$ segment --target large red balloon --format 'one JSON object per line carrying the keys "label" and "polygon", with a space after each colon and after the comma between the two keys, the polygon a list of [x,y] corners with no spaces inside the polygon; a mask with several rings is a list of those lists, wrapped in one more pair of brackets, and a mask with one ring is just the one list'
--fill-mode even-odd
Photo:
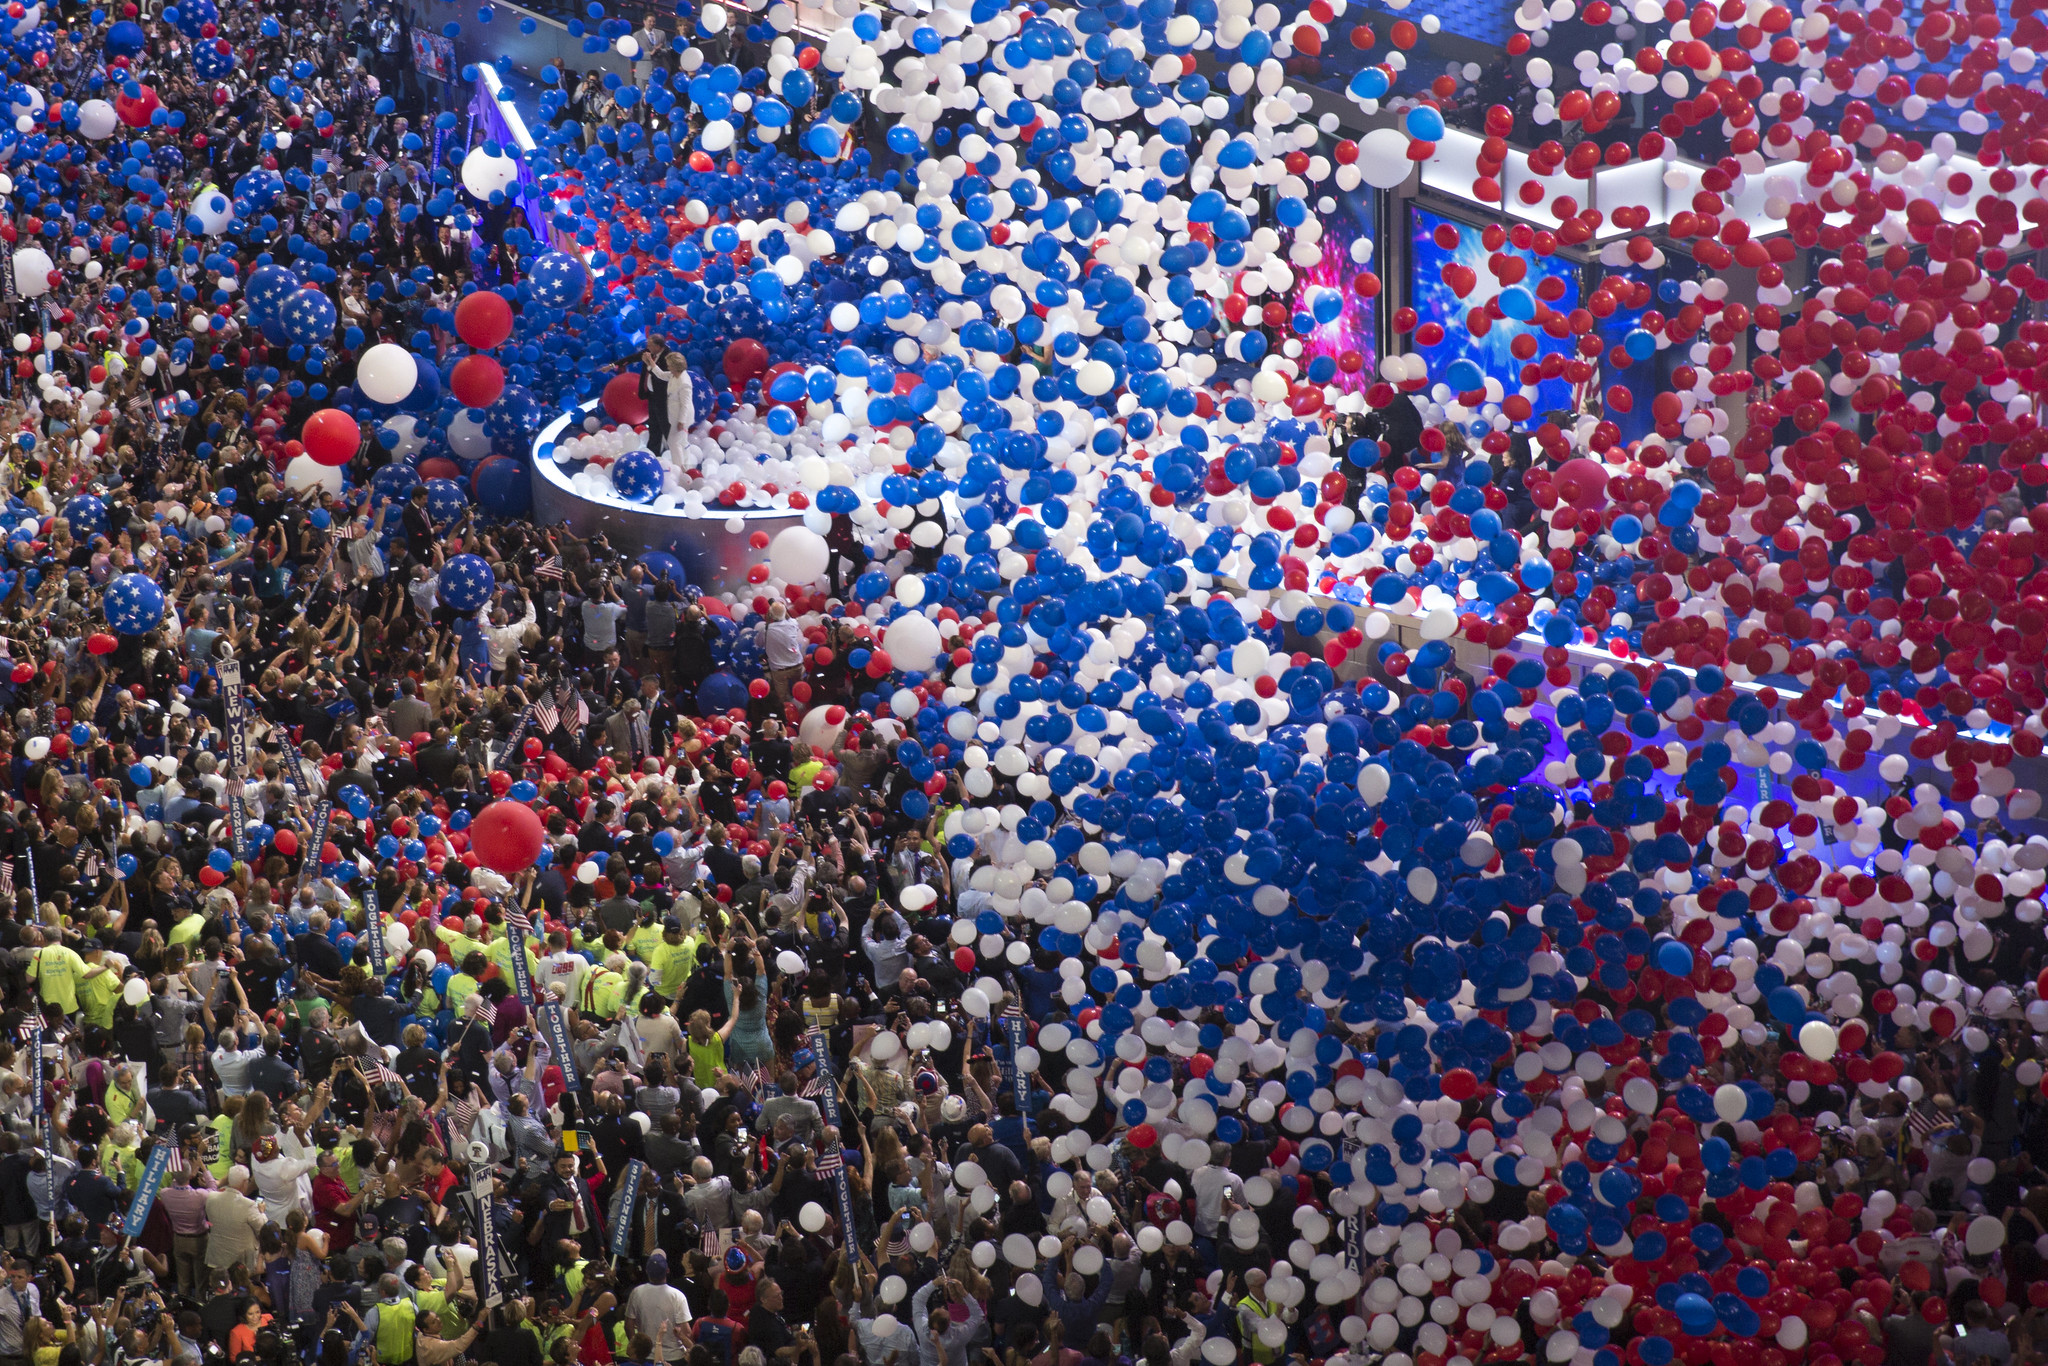
{"label": "large red balloon", "polygon": [[113,102],[117,115],[123,123],[131,127],[140,128],[148,126],[152,113],[162,104],[156,92],[152,87],[141,86],[137,96],[131,97],[124,93],[117,95]]}
{"label": "large red balloon", "polygon": [[649,414],[647,400],[639,394],[639,376],[634,373],[626,373],[614,377],[605,387],[602,398],[602,405],[609,416],[616,422],[635,424],[645,422]]}
{"label": "large red balloon", "polygon": [[542,847],[545,831],[540,818],[530,807],[509,801],[498,801],[491,804],[475,817],[468,831],[473,851],[484,865],[501,874],[516,874],[533,865]]}
{"label": "large red balloon", "polygon": [[302,439],[305,452],[321,466],[338,467],[347,464],[360,448],[361,436],[357,422],[348,414],[336,409],[328,409],[314,413],[305,423]]}
{"label": "large red balloon", "polygon": [[767,370],[768,354],[761,342],[754,338],[742,337],[731,342],[725,350],[722,362],[724,371],[732,388],[737,391],[750,379],[759,377]]}
{"label": "large red balloon", "polygon": [[505,380],[503,367],[490,356],[472,355],[457,362],[450,375],[450,388],[459,402],[470,409],[485,409],[495,402],[504,389]]}
{"label": "large red balloon", "polygon": [[462,299],[454,310],[455,329],[466,344],[479,350],[489,350],[503,343],[512,333],[514,322],[511,306],[502,296],[494,291],[480,290]]}
{"label": "large red balloon", "polygon": [[1568,460],[1557,469],[1554,482],[1561,499],[1580,511],[1598,511],[1605,507],[1609,471],[1601,462],[1582,456]]}
{"label": "large red balloon", "polygon": [[432,457],[420,462],[417,472],[422,479],[429,480],[438,478],[461,479],[461,467],[453,460],[447,457]]}

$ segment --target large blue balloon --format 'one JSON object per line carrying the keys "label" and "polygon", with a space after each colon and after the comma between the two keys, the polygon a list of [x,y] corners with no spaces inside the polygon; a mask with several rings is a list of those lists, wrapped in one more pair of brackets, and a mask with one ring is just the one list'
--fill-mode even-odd
{"label": "large blue balloon", "polygon": [[286,298],[281,305],[278,320],[291,341],[303,345],[316,345],[331,340],[337,321],[337,309],[325,294],[316,289],[302,288]]}
{"label": "large blue balloon", "polygon": [[746,686],[737,676],[729,671],[721,669],[708,676],[698,688],[696,698],[699,709],[708,714],[747,706],[749,699]]}
{"label": "large blue balloon", "polygon": [[222,79],[234,70],[235,60],[232,47],[223,40],[206,41],[202,40],[194,44],[192,59],[193,74],[203,81],[214,81]]}
{"label": "large blue balloon", "polygon": [[684,566],[676,557],[666,551],[650,550],[639,555],[637,562],[646,568],[649,573],[657,578],[667,578],[678,587],[686,586],[688,580]]}
{"label": "large blue balloon", "polygon": [[429,516],[436,522],[445,523],[459,518],[468,506],[468,501],[460,482],[448,479],[427,480]]}
{"label": "large blue balloon", "polygon": [[256,267],[249,275],[245,290],[251,314],[260,322],[274,316],[284,300],[301,287],[301,282],[295,273],[282,264],[273,262]]}
{"label": "large blue balloon", "polygon": [[109,56],[133,57],[142,52],[147,43],[147,37],[140,25],[130,20],[121,20],[111,25],[102,39],[102,47]]}
{"label": "large blue balloon", "polygon": [[659,458],[646,449],[636,449],[624,453],[612,464],[611,473],[614,489],[618,496],[629,502],[642,504],[651,502],[661,491],[664,480],[664,469]]}
{"label": "large blue balloon", "polygon": [[581,300],[589,287],[589,272],[583,262],[571,254],[555,249],[541,254],[536,260],[528,277],[535,298],[545,306],[553,308],[565,308]]}
{"label": "large blue balloon", "polygon": [[85,494],[71,500],[63,510],[73,538],[83,542],[95,535],[105,534],[108,530],[108,518],[105,504],[98,496]]}
{"label": "large blue balloon", "polygon": [[478,504],[494,516],[516,518],[527,516],[531,509],[531,477],[526,467],[516,459],[504,456],[493,456],[482,463],[473,475],[472,484]]}
{"label": "large blue balloon", "polygon": [[162,590],[154,581],[139,573],[129,573],[116,578],[105,593],[105,613],[109,624],[115,631],[125,635],[141,635],[155,628],[162,619],[165,607],[165,598]]}
{"label": "large blue balloon", "polygon": [[487,604],[496,587],[495,577],[488,563],[479,556],[472,554],[459,554],[449,559],[442,569],[438,582],[438,590],[441,601],[450,608],[460,613],[472,613]]}
{"label": "large blue balloon", "polygon": [[219,10],[215,0],[180,0],[175,7],[175,26],[190,39],[199,40],[208,24],[218,24]]}
{"label": "large blue balloon", "polygon": [[234,182],[233,195],[236,200],[246,202],[254,209],[264,209],[284,191],[285,186],[282,178],[277,172],[264,168],[256,168],[245,173]]}

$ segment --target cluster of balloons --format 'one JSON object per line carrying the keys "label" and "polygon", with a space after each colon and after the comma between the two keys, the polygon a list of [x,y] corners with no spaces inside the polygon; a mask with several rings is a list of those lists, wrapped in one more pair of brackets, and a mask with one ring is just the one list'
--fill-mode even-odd
{"label": "cluster of balloons", "polygon": [[[1408,21],[1348,91],[1388,125],[1352,141],[1290,84],[1290,64],[1335,42],[1377,43],[1335,0],[1288,13],[1246,0],[1159,0],[861,15],[819,43],[775,0],[752,27],[771,57],[746,73],[687,46],[675,79],[616,89],[627,118],[589,148],[550,87],[531,151],[483,143],[435,172],[425,213],[469,226],[475,203],[538,203],[549,238],[510,228],[517,283],[466,289],[415,336],[374,342],[337,316],[328,254],[302,238],[237,279],[218,241],[275,232],[273,207],[301,173],[264,166],[184,199],[138,129],[179,122],[132,80],[53,105],[30,83],[55,43],[38,10],[14,25],[7,164],[58,196],[73,160],[128,179],[126,215],[68,242],[54,212],[12,254],[24,298],[73,267],[90,277],[182,227],[220,292],[188,299],[171,269],[132,295],[126,355],[180,372],[237,309],[288,361],[313,413],[276,451],[290,487],[339,489],[365,441],[389,454],[368,490],[380,502],[426,486],[432,518],[524,514],[534,439],[553,414],[583,425],[549,452],[585,493],[721,520],[746,507],[802,514],[758,549],[752,592],[716,601],[719,671],[701,695],[744,706],[761,658],[750,629],[773,601],[795,610],[814,664],[845,648],[863,709],[903,722],[904,814],[922,820],[958,785],[941,837],[989,907],[954,931],[970,1015],[1001,1009],[1003,965],[1055,953],[1072,1022],[1038,1023],[1029,1047],[1073,1063],[1055,1108],[1193,1171],[1254,1128],[1286,1137],[1286,1157],[1243,1189],[1258,1208],[1305,1175],[1329,1183],[1328,1214],[1303,1203],[1269,1286],[1281,1307],[1336,1306],[1347,1342],[1442,1357],[1515,1343],[1525,1300],[1554,1361],[1594,1360],[1865,1359],[1860,1325],[1804,1296],[1911,1228],[1896,1200],[1821,1197],[1815,1097],[1912,1093],[1883,1021],[1984,1051],[1983,1016],[2048,1031],[2034,983],[1979,984],[2004,925],[2041,920],[2048,839],[1964,837],[1970,821],[2040,814],[2012,764],[2041,754],[2048,626],[2041,533],[1994,506],[2048,480],[2036,405],[2048,328],[2019,310],[2043,299],[2037,16],[1817,13],[1786,5],[1525,4],[1511,48],[1557,141],[1515,150],[1509,111],[1489,110],[1469,193],[1503,208],[1483,264],[1443,267],[1462,317],[1391,316],[1402,345],[1353,393],[1342,361],[1304,345],[1347,301],[1303,277],[1326,261],[1322,222],[1351,189],[1401,187],[1447,138],[1441,84],[1412,79]],[[504,879],[545,858],[533,783],[501,772],[475,821],[425,816],[377,832],[381,860],[463,860]],[[1596,208],[1592,174],[1641,162],[1682,180],[1678,142],[1721,128],[1728,144],[1654,242],[1639,207]],[[1381,445],[1333,438],[1334,415],[1415,405],[1431,457],[1454,425],[1476,449],[1455,473],[1384,472]],[[649,452],[636,366],[656,335],[680,353],[698,424]],[[1545,1209],[1470,1247],[1442,1215],[1508,1186],[1543,1190]],[[1570,343],[1503,377],[1436,348],[1499,328]],[[135,573],[107,585],[105,649],[163,621],[162,589]],[[171,8],[204,81],[232,70],[211,0]],[[1055,1250],[1021,1236],[972,1249],[1032,1297]],[[485,611],[497,587],[487,563],[458,555],[439,579],[447,607]],[[1588,250],[1607,272],[1573,308],[1541,283],[1561,248]],[[1784,1043],[1781,1077],[1702,1083],[1725,1048]],[[859,644],[827,639],[822,620],[839,531],[861,550],[837,591]],[[1598,139],[1629,97],[1657,94],[1674,110],[1630,142]],[[852,717],[796,698],[800,735],[819,749],[846,738]],[[1546,420],[1534,400],[1552,380],[1601,403]],[[1115,1149],[1076,1131],[1053,1154],[1105,1168]],[[1600,1277],[1525,1255],[1541,1246],[1607,1257]],[[1665,352],[1640,439],[1617,424]],[[105,528],[105,505],[81,496],[63,509],[74,535]],[[879,119],[894,166],[877,167],[849,130]],[[1504,477],[1517,429],[1539,457],[1518,488]],[[622,17],[577,22],[600,48],[630,39]],[[1194,1237],[1173,1218],[1135,1233],[1147,1248]],[[972,1162],[956,1174],[978,1207],[997,1198]],[[1242,1210],[1222,1235],[1250,1246],[1264,1224]],[[1938,110],[1962,135],[1912,128]]]}

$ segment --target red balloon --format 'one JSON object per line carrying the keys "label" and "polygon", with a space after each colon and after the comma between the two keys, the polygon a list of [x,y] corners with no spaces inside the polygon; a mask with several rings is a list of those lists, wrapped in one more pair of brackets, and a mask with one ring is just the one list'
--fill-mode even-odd
{"label": "red balloon", "polygon": [[545,830],[540,818],[532,809],[522,804],[501,800],[491,804],[475,817],[468,831],[475,852],[484,865],[499,873],[508,875],[520,872],[533,865],[542,847]]}
{"label": "red balloon", "polygon": [[749,685],[749,695],[757,699],[767,697],[770,692],[770,684],[764,679],[755,679]]}
{"label": "red balloon", "polygon": [[490,356],[473,355],[456,362],[450,377],[450,388],[456,398],[468,408],[483,409],[495,402],[504,389],[505,380],[503,367]]}
{"label": "red balloon", "polygon": [[478,350],[489,350],[503,343],[512,333],[514,322],[511,305],[496,291],[479,290],[460,300],[454,311],[455,329],[466,344]]}
{"label": "red balloon", "polygon": [[956,948],[952,956],[955,967],[963,973],[972,971],[976,964],[976,957],[973,949],[966,946],[961,946]]}
{"label": "red balloon", "polygon": [[535,737],[528,737],[524,742],[523,749],[526,757],[530,759],[538,758],[542,754],[544,747],[541,741]]}
{"label": "red balloon", "polygon": [[749,379],[758,378],[767,370],[768,354],[761,342],[753,338],[741,337],[730,343],[723,354],[722,367],[733,390],[742,389]]}
{"label": "red balloon", "polygon": [[225,879],[223,873],[209,865],[204,865],[199,871],[199,880],[206,886],[210,888],[220,885]]}
{"label": "red balloon", "polygon": [[1566,461],[1556,472],[1554,482],[1561,499],[1581,511],[1599,511],[1607,505],[1606,491],[1609,475],[1605,465],[1584,456]]}
{"label": "red balloon", "polygon": [[459,479],[461,475],[460,467],[450,458],[443,456],[437,456],[421,461],[418,468],[418,473],[422,479]]}
{"label": "red balloon", "polygon": [[1129,1131],[1128,1139],[1132,1146],[1142,1149],[1148,1149],[1154,1146],[1158,1140],[1157,1130],[1147,1122],[1135,1126]]}
{"label": "red balloon", "polygon": [[644,422],[648,419],[648,402],[638,393],[639,375],[632,373],[617,375],[607,383],[602,396],[602,405],[607,413],[615,422],[636,424]]}
{"label": "red balloon", "polygon": [[302,436],[305,453],[321,466],[336,467],[345,465],[355,456],[361,445],[360,427],[352,416],[337,409],[326,409],[313,414],[305,423]]}
{"label": "red balloon", "polygon": [[278,831],[273,838],[273,844],[279,853],[289,857],[294,855],[298,852],[299,846],[298,838],[295,832],[287,829]]}
{"label": "red balloon", "polygon": [[771,799],[779,800],[787,796],[788,792],[787,784],[781,780],[776,780],[769,783],[767,787],[767,794]]}
{"label": "red balloon", "polygon": [[93,634],[88,638],[87,645],[89,653],[96,656],[102,656],[113,652],[118,646],[118,642],[114,636],[103,632]]}
{"label": "red balloon", "polygon": [[154,88],[144,86],[139,88],[139,94],[132,97],[124,93],[117,95],[113,101],[117,115],[125,125],[136,128],[148,127],[152,113],[162,104]]}

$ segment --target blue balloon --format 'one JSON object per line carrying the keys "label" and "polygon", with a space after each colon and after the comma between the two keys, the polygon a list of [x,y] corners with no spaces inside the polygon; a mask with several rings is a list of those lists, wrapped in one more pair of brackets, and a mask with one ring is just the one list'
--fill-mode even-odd
{"label": "blue balloon", "polygon": [[637,504],[651,503],[662,491],[666,472],[660,458],[647,449],[640,448],[623,453],[613,463],[610,471],[614,492],[625,501]]}
{"label": "blue balloon", "polygon": [[464,614],[473,613],[488,603],[496,588],[495,576],[488,562],[476,555],[465,553],[450,558],[442,568],[438,582],[438,592],[441,601],[452,610]]}
{"label": "blue balloon", "polygon": [[494,516],[517,519],[527,516],[531,510],[531,476],[525,466],[518,461],[504,456],[494,456],[480,464],[471,479],[479,506]]}
{"label": "blue balloon", "polygon": [[131,636],[144,634],[156,627],[162,619],[165,608],[165,598],[162,590],[154,581],[139,573],[129,573],[116,578],[108,587],[104,601],[104,610],[108,624],[117,633]]}
{"label": "blue balloon", "polygon": [[460,482],[443,478],[427,480],[429,516],[437,523],[449,523],[460,517],[469,504]]}
{"label": "blue balloon", "polygon": [[564,251],[550,250],[536,258],[530,272],[530,282],[535,299],[550,308],[566,308],[580,301],[588,289],[590,281],[588,269],[580,259]]}
{"label": "blue balloon", "polygon": [[338,318],[336,307],[325,294],[314,288],[301,288],[288,295],[280,304],[277,319],[290,340],[301,345],[311,346],[325,343],[331,340]]}
{"label": "blue balloon", "polygon": [[113,24],[106,32],[102,40],[102,46],[107,55],[131,58],[141,53],[147,45],[147,35],[140,25],[130,20],[124,19]]}
{"label": "blue balloon", "polygon": [[651,550],[640,553],[635,562],[646,568],[649,574],[656,578],[665,578],[679,588],[687,586],[688,578],[683,564],[672,554],[659,550]]}
{"label": "blue balloon", "polygon": [[749,701],[746,684],[730,671],[722,669],[712,673],[698,686],[696,699],[700,710],[706,714],[724,712],[735,708],[744,709]]}

